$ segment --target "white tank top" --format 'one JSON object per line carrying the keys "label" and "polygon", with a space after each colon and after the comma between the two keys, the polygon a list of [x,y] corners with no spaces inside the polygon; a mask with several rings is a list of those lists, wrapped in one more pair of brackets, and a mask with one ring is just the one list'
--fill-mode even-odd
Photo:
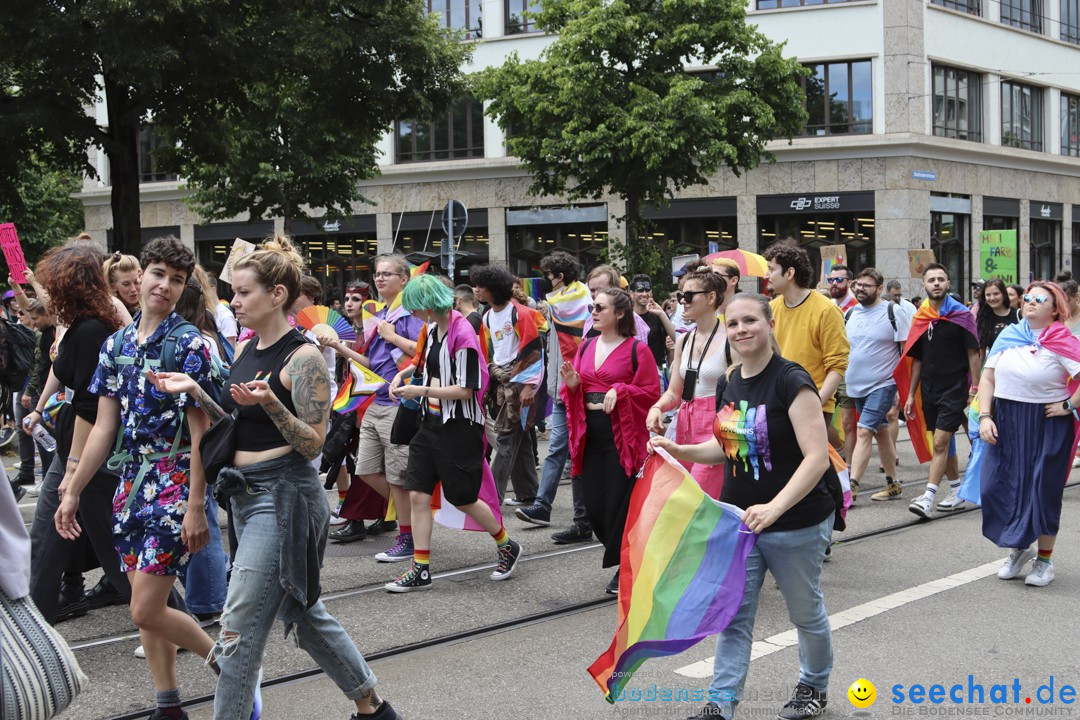
{"label": "white tank top", "polygon": [[[699,370],[694,393],[695,398],[710,397],[715,395],[716,386],[720,376],[725,372],[727,365],[725,358],[726,334],[723,327],[718,327],[712,345],[709,349],[710,353],[702,362]],[[684,379],[690,366],[691,345],[697,346],[706,343],[709,336],[705,335],[692,340],[688,334],[679,340],[681,344],[680,372]],[[697,359],[693,366],[697,367]]]}

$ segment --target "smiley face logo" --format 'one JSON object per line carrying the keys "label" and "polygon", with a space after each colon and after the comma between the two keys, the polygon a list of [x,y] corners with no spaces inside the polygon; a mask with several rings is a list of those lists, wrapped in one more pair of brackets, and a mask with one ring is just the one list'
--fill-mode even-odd
{"label": "smiley face logo", "polygon": [[848,696],[849,700],[854,707],[862,709],[870,707],[876,701],[876,687],[869,681],[861,677],[851,685],[848,690]]}

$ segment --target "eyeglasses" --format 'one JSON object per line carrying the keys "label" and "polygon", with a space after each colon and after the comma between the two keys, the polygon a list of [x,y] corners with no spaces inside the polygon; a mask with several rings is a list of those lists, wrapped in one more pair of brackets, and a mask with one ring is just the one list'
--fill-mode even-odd
{"label": "eyeglasses", "polygon": [[588,305],[588,311],[592,314],[598,314],[604,311],[608,306],[601,304],[597,303]]}
{"label": "eyeglasses", "polygon": [[848,278],[840,277],[828,277],[827,282],[831,284],[839,284],[848,281]]}
{"label": "eyeglasses", "polygon": [[685,304],[691,304],[695,296],[709,291],[700,290],[698,291],[681,291],[676,293],[677,302]]}
{"label": "eyeglasses", "polygon": [[1021,297],[1025,303],[1031,303],[1033,302],[1039,305],[1041,305],[1051,300],[1050,296],[1040,295],[1037,296],[1029,293],[1030,294],[1025,294]]}
{"label": "eyeglasses", "polygon": [[856,282],[853,286],[857,289],[864,289],[868,290],[873,289],[880,287],[879,285],[875,284],[869,284]]}
{"label": "eyeglasses", "polygon": [[373,276],[375,279],[395,277],[395,276],[402,277],[400,273],[380,271],[381,272],[375,272]]}

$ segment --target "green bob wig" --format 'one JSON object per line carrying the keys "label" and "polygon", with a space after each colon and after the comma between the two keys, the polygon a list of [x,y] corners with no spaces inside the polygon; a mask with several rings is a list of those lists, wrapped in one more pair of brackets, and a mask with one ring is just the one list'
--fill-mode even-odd
{"label": "green bob wig", "polygon": [[439,315],[446,315],[453,309],[455,297],[454,292],[433,275],[425,274],[409,280],[402,292],[402,307],[411,312],[419,310],[431,311]]}

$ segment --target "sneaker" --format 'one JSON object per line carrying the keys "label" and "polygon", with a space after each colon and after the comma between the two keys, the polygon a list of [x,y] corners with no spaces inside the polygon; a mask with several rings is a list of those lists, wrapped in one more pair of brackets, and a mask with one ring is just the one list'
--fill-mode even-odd
{"label": "sneaker", "polygon": [[1072,466],[1074,468],[1080,468],[1080,455],[1078,455],[1073,459]]}
{"label": "sneaker", "polygon": [[384,519],[379,519],[366,528],[367,534],[374,535],[390,532],[396,532],[398,528],[398,525],[396,521],[388,521]]}
{"label": "sneaker", "polygon": [[16,503],[20,502],[26,495],[26,490],[21,486],[17,484],[13,483],[9,483],[11,487],[15,497]]}
{"label": "sneaker", "polygon": [[853,504],[856,502],[858,495],[860,487],[860,481],[852,479],[850,480],[851,502]]}
{"label": "sneaker", "polygon": [[513,498],[507,497],[503,503],[505,506],[518,507],[525,507],[530,506],[535,502],[535,498],[520,499],[515,497]]}
{"label": "sneaker", "polygon": [[592,530],[584,527],[577,523],[574,523],[566,530],[556,533],[551,536],[556,544],[570,544],[582,542],[588,542],[592,540]]}
{"label": "sneaker", "polygon": [[370,714],[365,714],[355,713],[351,715],[349,720],[401,720],[401,717],[390,704],[389,702],[384,700],[374,713]]}
{"label": "sneaker", "polygon": [[515,541],[511,539],[508,543],[499,547],[498,552],[498,561],[496,569],[490,574],[490,580],[499,581],[507,579],[511,577],[522,554],[523,550],[521,545]]}
{"label": "sneaker", "polygon": [[1016,578],[1021,572],[1024,566],[1035,557],[1037,553],[1033,548],[1022,548],[1012,549],[1009,556],[998,571],[997,576],[1000,579],[1007,580]]}
{"label": "sneaker", "polygon": [[900,482],[888,482],[885,488],[871,495],[871,501],[882,501],[896,499],[900,498],[902,494],[902,487]]}
{"label": "sneaker", "polygon": [[255,685],[253,701],[253,709],[249,720],[260,720],[263,705],[261,693],[261,685],[263,678],[263,670],[261,666],[258,672],[257,681]]}
{"label": "sneaker", "polygon": [[827,694],[799,682],[796,687],[791,699],[781,710],[778,715],[779,720],[797,720],[804,718],[815,717],[822,714],[827,704]]}
{"label": "sneaker", "polygon": [[620,572],[617,568],[616,572],[605,588],[605,594],[617,596],[619,593],[619,586]]}
{"label": "sneaker", "polygon": [[940,511],[949,512],[961,509],[967,506],[967,503],[957,495],[956,491],[950,490],[948,496],[937,504],[937,509]]}
{"label": "sneaker", "polygon": [[[135,650],[133,654],[136,658],[142,659],[146,659],[145,649],[143,645],[139,645]],[[188,652],[186,649],[177,647],[177,654]]]}
{"label": "sneaker", "polygon": [[920,517],[927,519],[931,519],[933,511],[932,502],[927,496],[923,495],[914,500],[909,506],[909,511]]}
{"label": "sneaker", "polygon": [[432,584],[429,565],[422,565],[414,562],[411,568],[394,581],[385,585],[385,589],[391,592],[402,593],[429,589]]}
{"label": "sneaker", "polygon": [[831,560],[832,548],[831,544],[826,547],[823,562],[827,562],[827,561]]}
{"label": "sneaker", "polygon": [[43,485],[43,480],[35,482],[31,487],[26,488],[26,497],[37,497],[40,495]]}
{"label": "sneaker", "polygon": [[391,563],[389,562],[400,562],[413,559],[414,544],[411,533],[402,533],[397,536],[395,544],[387,550],[374,555],[377,562]]}
{"label": "sneaker", "polygon": [[340,513],[344,504],[344,500],[339,500],[334,508],[330,511],[330,526],[339,526],[350,521],[346,518],[342,518]]}
{"label": "sneaker", "polygon": [[724,719],[720,712],[720,708],[718,704],[714,702],[708,702],[699,712],[692,716],[688,716],[687,720],[724,720]]}
{"label": "sneaker", "polygon": [[1054,569],[1052,562],[1036,558],[1032,565],[1031,572],[1025,577],[1025,585],[1043,587],[1048,585],[1053,581],[1055,576]]}
{"label": "sneaker", "polygon": [[526,522],[540,526],[550,526],[550,511],[537,503],[525,508],[518,507],[515,511],[515,516]]}

